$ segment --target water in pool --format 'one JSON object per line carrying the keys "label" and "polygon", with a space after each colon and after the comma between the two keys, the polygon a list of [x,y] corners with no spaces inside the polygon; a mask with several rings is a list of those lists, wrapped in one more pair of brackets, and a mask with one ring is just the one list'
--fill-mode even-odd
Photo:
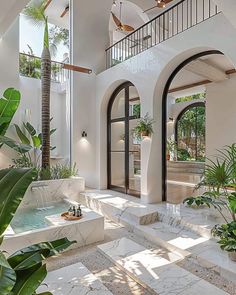
{"label": "water in pool", "polygon": [[59,203],[49,204],[48,207],[42,208],[23,209],[17,211],[11,223],[12,230],[16,233],[21,233],[27,231],[44,228],[48,226],[48,225],[45,220],[45,217],[48,216],[56,214],[62,213],[68,210],[69,205],[67,203],[63,202],[57,202]]}

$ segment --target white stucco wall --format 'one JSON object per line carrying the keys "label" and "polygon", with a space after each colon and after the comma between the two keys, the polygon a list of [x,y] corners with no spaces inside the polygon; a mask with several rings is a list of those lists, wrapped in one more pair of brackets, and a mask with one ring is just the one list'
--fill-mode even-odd
{"label": "white stucco wall", "polygon": [[207,85],[206,92],[207,96],[206,105],[206,153],[207,157],[211,157],[217,154],[216,149],[222,149],[225,145],[229,145],[236,142],[236,133],[235,129],[236,123],[236,118],[235,114],[236,106],[236,76],[232,74],[231,78],[220,83],[215,83]]}
{"label": "white stucco wall", "polygon": [[147,112],[154,117],[156,122],[154,126],[155,133],[152,138],[142,142],[142,198],[144,202],[156,202],[161,201],[162,195],[162,176],[161,145],[162,131],[161,127],[162,117],[162,95],[166,81],[173,70],[182,62],[196,53],[214,49],[222,51],[231,60],[234,65],[236,64],[235,41],[235,32],[234,28],[222,14],[220,14],[179,35],[160,44],[155,47],[132,58],[98,75],[96,82],[96,109],[99,110],[96,123],[97,143],[97,167],[98,187],[105,188],[107,184],[106,157],[106,149],[103,148],[106,144],[106,114],[107,104],[112,91],[124,81],[130,81],[134,84],[138,91],[141,99],[142,107],[142,116]]}

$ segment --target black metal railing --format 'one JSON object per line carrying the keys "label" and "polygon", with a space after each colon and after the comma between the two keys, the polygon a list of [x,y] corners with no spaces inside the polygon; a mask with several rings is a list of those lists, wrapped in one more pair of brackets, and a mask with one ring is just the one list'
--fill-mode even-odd
{"label": "black metal railing", "polygon": [[188,29],[218,14],[219,13],[217,5],[213,4],[211,0],[182,0],[165,11],[150,21],[134,31],[116,43],[109,47],[106,51],[106,58],[107,68],[112,67],[156,45]]}
{"label": "black metal railing", "polygon": [[[20,53],[19,58],[19,71],[21,76],[22,76],[39,79],[41,78],[41,59],[42,58],[31,55],[23,53]],[[64,69],[64,63],[63,63],[52,61],[51,66],[51,81],[54,82],[63,83],[67,81],[69,76],[68,70]]]}

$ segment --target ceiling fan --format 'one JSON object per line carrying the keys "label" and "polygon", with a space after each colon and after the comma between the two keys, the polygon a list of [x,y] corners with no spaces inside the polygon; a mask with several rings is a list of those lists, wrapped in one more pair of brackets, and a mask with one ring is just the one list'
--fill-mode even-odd
{"label": "ceiling fan", "polygon": [[122,21],[122,4],[124,3],[120,2],[120,15],[119,19],[111,10],[112,17],[117,27],[117,30],[124,32],[131,32],[135,30],[133,27],[126,24],[123,24]]}
{"label": "ceiling fan", "polygon": [[69,3],[65,8],[60,17],[63,18],[69,11]]}
{"label": "ceiling fan", "polygon": [[154,0],[158,3],[156,5],[142,12],[147,12],[153,9],[158,8],[164,8],[166,7],[166,3],[167,4],[173,1],[174,0]]}

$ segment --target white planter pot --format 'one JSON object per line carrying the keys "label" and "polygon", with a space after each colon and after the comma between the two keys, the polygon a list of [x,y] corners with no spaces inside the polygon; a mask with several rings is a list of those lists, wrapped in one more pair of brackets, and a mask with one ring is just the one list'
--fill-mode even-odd
{"label": "white planter pot", "polygon": [[55,202],[59,202],[66,198],[74,201],[78,201],[80,192],[85,191],[85,182],[84,178],[80,177],[72,177],[74,178],[54,180],[38,181],[32,182],[25,194],[22,202],[19,208],[35,208],[35,207],[39,208],[44,207],[48,204]]}

